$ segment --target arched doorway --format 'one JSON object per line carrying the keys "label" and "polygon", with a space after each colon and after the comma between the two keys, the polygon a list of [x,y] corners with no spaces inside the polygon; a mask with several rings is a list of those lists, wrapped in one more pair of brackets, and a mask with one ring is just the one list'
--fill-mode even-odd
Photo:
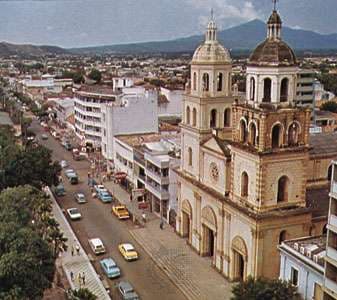
{"label": "arched doorway", "polygon": [[279,178],[278,183],[277,198],[277,202],[286,202],[288,201],[289,187],[289,180],[287,176],[283,176]]}
{"label": "arched doorway", "polygon": [[248,254],[246,245],[244,241],[241,237],[237,236],[233,239],[232,244],[232,279],[238,281],[242,281],[246,279],[246,270],[247,266]]}
{"label": "arched doorway", "polygon": [[217,111],[216,109],[212,109],[210,113],[210,128],[215,128],[217,125]]}
{"label": "arched doorway", "polygon": [[254,146],[257,144],[257,129],[255,123],[252,122],[249,127],[249,143]]}
{"label": "arched doorway", "polygon": [[192,229],[191,231],[192,225],[192,208],[188,200],[184,200],[182,204],[182,218],[181,233],[183,238],[187,238],[187,239],[191,244],[192,237],[191,232],[192,234]]}
{"label": "arched doorway", "polygon": [[272,130],[272,148],[279,148],[281,145],[281,132],[282,134],[281,126],[278,124],[274,126]]}
{"label": "arched doorway", "polygon": [[231,119],[231,112],[230,108],[226,108],[228,109],[225,109],[224,114],[224,127],[230,127]]}
{"label": "arched doorway", "polygon": [[216,217],[214,212],[211,207],[207,206],[202,209],[201,217],[202,225],[202,244],[201,255],[204,256],[214,257],[216,248],[216,234],[217,228]]}
{"label": "arched doorway", "polygon": [[241,120],[240,123],[240,140],[242,143],[246,143],[247,141],[247,131],[246,124],[244,120]]}
{"label": "arched doorway", "polygon": [[284,78],[283,80],[282,78],[281,84],[281,88],[280,101],[283,102],[287,102],[288,100],[288,92],[289,82],[288,78]]}
{"label": "arched doorway", "polygon": [[202,78],[203,86],[203,91],[209,91],[209,75],[208,73],[204,73]]}
{"label": "arched doorway", "polygon": [[255,100],[255,81],[254,77],[251,77],[250,82],[250,100],[253,101]]}

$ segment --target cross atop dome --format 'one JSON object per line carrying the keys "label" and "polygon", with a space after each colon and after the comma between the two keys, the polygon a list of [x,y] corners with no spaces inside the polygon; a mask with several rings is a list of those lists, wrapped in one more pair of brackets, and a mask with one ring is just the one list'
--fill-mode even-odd
{"label": "cross atop dome", "polygon": [[277,2],[280,0],[272,0],[272,1],[274,5],[274,11],[276,11],[277,6]]}

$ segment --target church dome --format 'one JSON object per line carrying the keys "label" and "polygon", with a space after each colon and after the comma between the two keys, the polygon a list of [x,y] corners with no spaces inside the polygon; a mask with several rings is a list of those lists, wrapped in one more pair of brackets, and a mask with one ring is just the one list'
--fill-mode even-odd
{"label": "church dome", "polygon": [[217,39],[217,27],[215,21],[212,19],[208,24],[204,43],[199,46],[196,50],[193,56],[192,63],[211,64],[217,63],[220,64],[226,64],[231,63],[231,59],[229,51],[220,44]]}
{"label": "church dome", "polygon": [[215,42],[209,43],[205,42],[197,48],[193,56],[192,63],[231,63],[231,59],[229,51],[222,46],[218,41],[213,41]]}
{"label": "church dome", "polygon": [[284,41],[276,39],[275,40],[271,39],[266,39],[265,41],[258,45],[250,57],[249,62],[250,65],[261,65],[284,66],[292,66],[297,64],[296,57],[294,52]]}

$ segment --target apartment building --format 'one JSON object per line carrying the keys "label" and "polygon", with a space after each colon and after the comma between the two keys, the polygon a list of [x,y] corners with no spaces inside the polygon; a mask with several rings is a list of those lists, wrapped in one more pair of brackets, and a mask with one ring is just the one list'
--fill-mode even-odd
{"label": "apartment building", "polygon": [[313,107],[314,103],[314,84],[316,80],[317,76],[317,72],[315,70],[309,69],[300,69],[298,73],[297,80],[297,85],[296,96],[295,101],[297,105],[304,106],[308,106]]}
{"label": "apartment building", "polygon": [[330,202],[328,222],[327,229],[327,234],[326,253],[325,262],[324,285],[324,300],[328,300],[337,299],[337,161],[333,162],[332,170],[330,194]]}

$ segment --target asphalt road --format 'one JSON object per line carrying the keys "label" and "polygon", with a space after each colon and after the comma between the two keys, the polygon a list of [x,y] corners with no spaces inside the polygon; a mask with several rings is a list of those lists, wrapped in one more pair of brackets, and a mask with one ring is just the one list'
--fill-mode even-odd
{"label": "asphalt road", "polygon": [[[58,199],[60,206],[64,209],[74,207],[78,207],[82,215],[82,219],[78,221],[70,221],[72,227],[86,252],[95,259],[94,266],[97,272],[102,276],[106,278],[101,269],[99,264],[99,260],[105,257],[112,257],[120,268],[122,274],[120,278],[112,280],[107,279],[110,285],[112,297],[116,292],[115,284],[121,280],[126,280],[130,282],[142,299],[149,300],[173,300],[187,299],[180,291],[156,265],[141,247],[132,237],[129,233],[129,229],[134,226],[131,221],[120,221],[111,214],[111,204],[103,204],[100,200],[92,198],[87,183],[87,173],[89,169],[89,165],[88,161],[74,161],[70,151],[66,151],[48,132],[48,140],[41,140],[41,134],[45,133],[37,120],[33,120],[32,125],[30,129],[35,132],[41,144],[45,145],[49,149],[53,150],[53,159],[59,161],[64,159],[69,163],[70,167],[76,170],[79,175],[80,183],[76,185],[70,185],[63,173],[63,181],[65,185],[66,192],[66,196]],[[117,247],[121,242],[130,242],[134,245],[140,256],[139,260],[131,262],[126,262],[120,254]],[[100,256],[95,256],[88,245],[88,239],[99,237],[103,242],[107,250],[107,254]],[[74,193],[79,191],[84,192],[88,201],[86,204],[77,204],[74,198]]]}

